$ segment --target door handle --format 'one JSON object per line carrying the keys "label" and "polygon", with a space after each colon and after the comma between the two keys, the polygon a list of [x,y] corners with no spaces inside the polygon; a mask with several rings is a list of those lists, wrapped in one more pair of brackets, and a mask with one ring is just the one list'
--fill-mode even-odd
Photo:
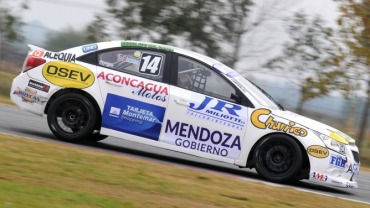
{"label": "door handle", "polygon": [[111,81],[109,80],[104,81],[108,84],[118,87],[122,87],[123,86],[119,84]]}
{"label": "door handle", "polygon": [[189,107],[190,106],[190,102],[188,100],[182,99],[175,99],[175,103],[179,105],[183,105]]}

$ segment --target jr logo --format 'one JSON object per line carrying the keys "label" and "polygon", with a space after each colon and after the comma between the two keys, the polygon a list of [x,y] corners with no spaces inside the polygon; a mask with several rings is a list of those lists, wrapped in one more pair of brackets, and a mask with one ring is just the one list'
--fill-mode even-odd
{"label": "jr logo", "polygon": [[240,106],[232,104],[226,102],[221,100],[216,100],[218,101],[214,104],[213,104],[214,102],[213,101],[211,105],[210,103],[214,100],[213,98],[206,96],[205,97],[205,98],[201,104],[200,104],[197,108],[194,103],[190,103],[189,109],[190,108],[197,111],[205,109],[207,106],[214,110],[221,112],[226,112],[223,110],[225,110],[231,115],[239,117],[239,116],[236,111],[238,111],[242,109]]}
{"label": "jr logo", "polygon": [[199,119],[205,120],[209,122],[214,122],[221,125],[233,128],[239,130],[243,130],[247,116],[247,108],[244,108],[238,105],[233,104],[225,101],[210,97],[206,96],[198,97],[192,98],[196,101],[191,103],[190,104],[186,114],[196,117]]}

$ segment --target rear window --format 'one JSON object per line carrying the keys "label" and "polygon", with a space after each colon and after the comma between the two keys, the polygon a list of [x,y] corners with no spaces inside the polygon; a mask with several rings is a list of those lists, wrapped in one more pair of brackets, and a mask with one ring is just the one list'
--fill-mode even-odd
{"label": "rear window", "polygon": [[98,64],[99,66],[111,69],[122,72],[131,74],[150,79],[161,80],[163,76],[163,72],[165,59],[165,54],[160,52],[147,51],[141,50],[124,50],[120,49],[120,50],[102,52],[98,54]]}

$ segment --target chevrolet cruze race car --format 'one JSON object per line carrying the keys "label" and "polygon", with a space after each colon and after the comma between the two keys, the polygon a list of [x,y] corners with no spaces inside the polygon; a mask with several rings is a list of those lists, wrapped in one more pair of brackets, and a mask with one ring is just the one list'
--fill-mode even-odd
{"label": "chevrolet cruze race car", "polygon": [[80,46],[55,53],[29,44],[30,50],[21,72],[13,81],[11,92],[11,100],[22,109],[41,116],[47,115],[47,122],[53,134],[64,141],[75,142],[83,140],[98,141],[111,136],[201,157],[233,164],[242,167],[256,168],[260,176],[267,180],[275,182],[285,182],[306,179],[343,187],[357,188],[355,178],[359,170],[359,151],[352,138],[329,126],[285,110],[260,88],[227,66],[209,57],[175,47],[151,43],[128,41],[113,41]]}

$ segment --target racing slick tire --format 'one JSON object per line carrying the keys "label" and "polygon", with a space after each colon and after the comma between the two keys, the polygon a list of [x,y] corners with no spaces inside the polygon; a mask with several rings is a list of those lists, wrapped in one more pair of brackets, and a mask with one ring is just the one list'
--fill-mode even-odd
{"label": "racing slick tire", "polygon": [[298,143],[292,138],[286,135],[280,134],[276,134],[274,135],[270,135],[261,140],[257,146],[254,157],[256,162],[255,163],[255,167],[260,176],[265,179],[269,181],[281,183],[292,182],[297,180],[296,177],[300,171],[302,167],[303,155]]}
{"label": "racing slick tire", "polygon": [[97,123],[97,112],[94,107],[90,100],[81,94],[75,93],[69,93],[58,96],[50,105],[47,115],[47,119],[49,127],[53,134],[57,137],[64,141],[71,142],[79,142],[91,136],[92,135]]}

